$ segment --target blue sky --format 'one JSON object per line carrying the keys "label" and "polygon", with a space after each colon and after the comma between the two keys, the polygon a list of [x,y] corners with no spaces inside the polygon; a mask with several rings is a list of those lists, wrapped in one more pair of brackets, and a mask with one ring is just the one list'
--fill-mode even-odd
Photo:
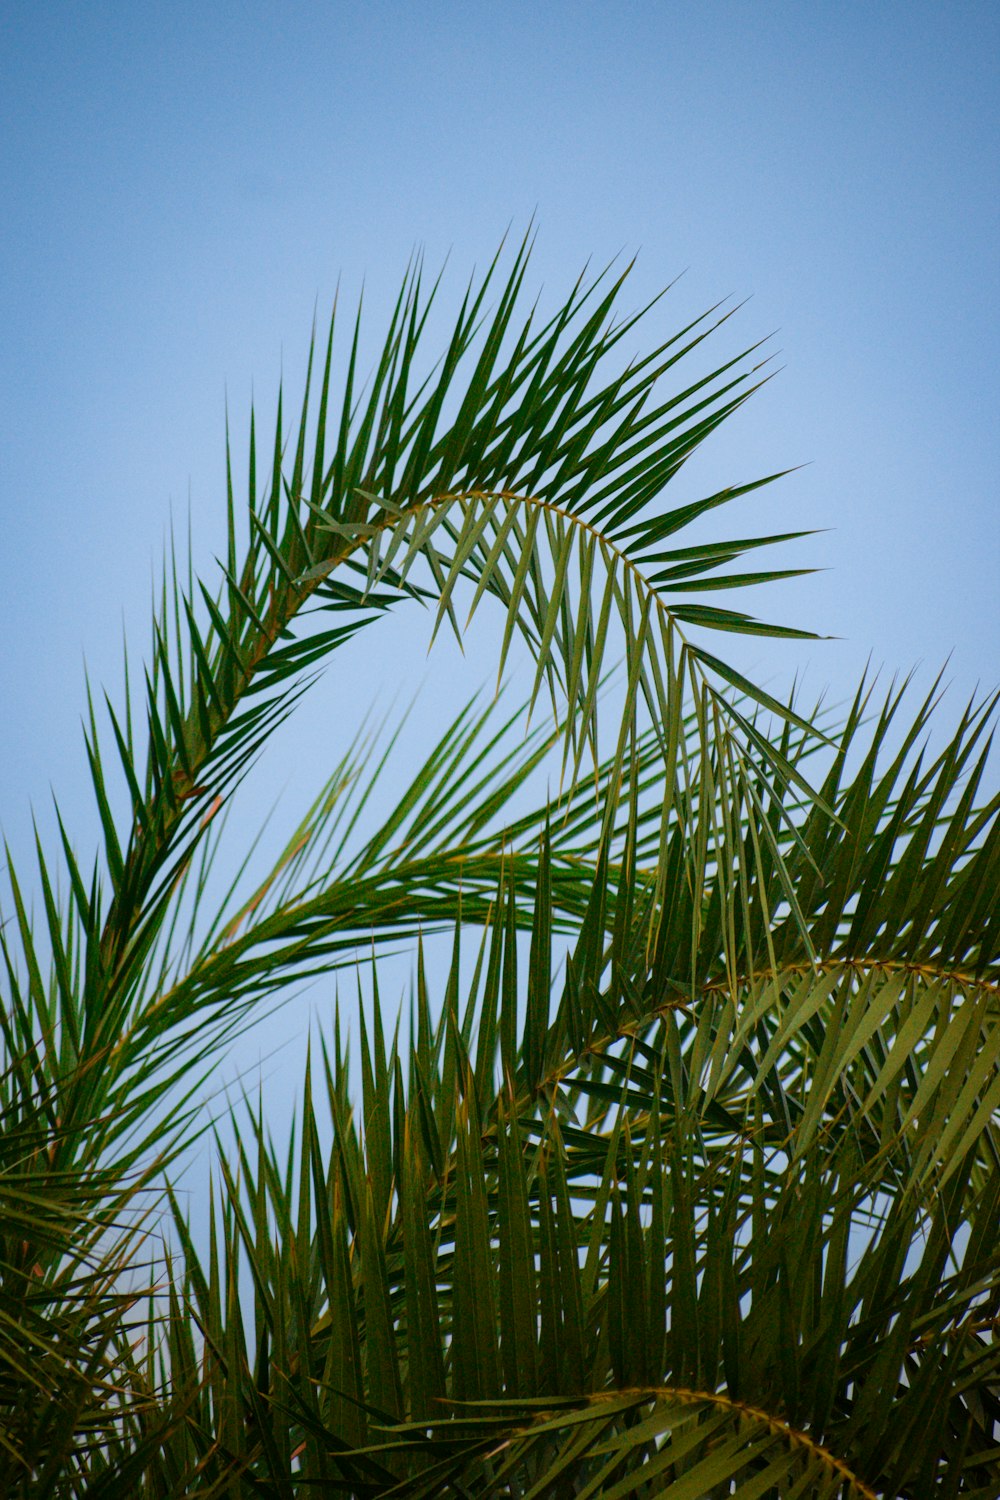
{"label": "blue sky", "polygon": [[[869,656],[890,669],[949,667],[954,702],[998,680],[997,131],[1000,12],[995,4],[628,3],[468,4],[62,4],[8,0],[0,24],[0,187],[3,205],[0,466],[0,752],[3,829],[24,848],[32,803],[43,812],[54,785],[74,827],[91,828],[80,734],[85,656],[94,681],[118,690],[122,623],[144,645],[150,581],[169,516],[192,515],[196,562],[209,577],[221,534],[225,398],[237,444],[245,431],[251,392],[267,418],[280,369],[295,392],[315,307],[328,310],[338,280],[352,299],[362,284],[377,328],[414,246],[434,265],[450,254],[451,295],[507,228],[539,224],[533,278],[556,295],[587,261],[637,252],[634,303],[686,272],[638,340],[659,337],[721,297],[751,298],[719,356],[774,331],[784,370],[716,441],[697,475],[735,482],[795,464],[809,465],[762,498],[749,529],[829,528],[787,559],[830,571],[775,587],[760,612],[840,638],[808,647],[746,643],[740,660],[774,682],[804,671],[810,688],[848,695]],[[330,744],[378,693],[384,706],[426,669],[391,632],[309,707],[275,786],[301,772],[305,794],[328,765]],[[427,724],[436,716],[455,663],[446,648],[428,671]],[[470,689],[493,672],[487,636],[463,668]]]}

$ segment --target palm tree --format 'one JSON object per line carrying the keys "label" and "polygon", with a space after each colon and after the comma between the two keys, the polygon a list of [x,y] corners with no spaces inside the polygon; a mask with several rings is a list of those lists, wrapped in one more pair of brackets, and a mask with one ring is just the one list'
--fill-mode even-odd
{"label": "palm tree", "polygon": [[[779,476],[675,504],[670,486],[687,458],[766,378],[753,348],[700,375],[683,374],[728,314],[715,310],[639,360],[620,354],[637,317],[615,320],[624,276],[581,280],[550,320],[521,311],[528,245],[470,286],[438,363],[424,362],[429,295],[416,265],[405,280],[370,378],[360,383],[358,319],[341,355],[336,316],[290,434],[279,403],[273,446],[260,462],[251,421],[247,509],[228,492],[228,551],[217,588],[170,560],[154,613],[150,668],[89,716],[86,747],[103,836],[96,859],[79,860],[63,824],[27,878],[8,861],[3,920],[3,1091],[0,1097],[0,1490],[11,1496],[657,1497],[996,1496],[1000,1482],[999,799],[983,791],[995,698],[974,702],[943,735],[937,701],[865,680],[842,716],[771,697],[703,643],[733,632],[801,636],[727,608],[714,593],[788,575],[730,568],[746,552],[791,536],[693,540],[688,526]],[[388,612],[420,602],[457,631],[488,596],[500,623],[500,674],[516,630],[537,665],[529,704],[469,704],[446,730],[396,806],[383,801],[368,741],[351,743],[273,869],[254,872],[253,849],[231,882],[213,864],[245,772],[331,653]],[[376,988],[343,1029],[338,1014],[313,1043],[290,1144],[273,1140],[260,1103],[232,1109],[215,1141],[211,1204],[190,1224],[175,1182],[180,1154],[222,1121],[206,1082],[226,1042],[303,982],[404,944],[413,951],[413,997],[401,1017],[385,1016]],[[517,813],[545,757],[555,757],[557,793]],[[424,936],[451,933],[451,959],[425,962]],[[554,712],[526,732],[526,715],[543,695]],[[601,688],[619,654],[624,684]]]}

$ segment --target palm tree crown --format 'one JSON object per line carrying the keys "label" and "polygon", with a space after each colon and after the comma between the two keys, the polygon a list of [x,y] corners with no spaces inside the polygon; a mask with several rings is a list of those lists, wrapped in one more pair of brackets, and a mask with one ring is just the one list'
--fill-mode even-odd
{"label": "palm tree crown", "polygon": [[[841,717],[773,697],[725,659],[727,634],[806,635],[732,610],[723,591],[790,576],[742,556],[805,534],[708,539],[694,523],[780,476],[675,503],[675,479],[688,457],[767,377],[753,347],[706,374],[685,374],[728,313],[714,310],[640,359],[622,359],[621,275],[579,281],[551,319],[522,309],[528,244],[470,285],[436,365],[425,364],[429,294],[418,265],[406,276],[371,374],[362,380],[360,312],[342,341],[336,314],[290,432],[281,407],[265,460],[251,420],[246,508],[228,484],[228,547],[218,588],[170,560],[154,613],[150,666],[88,719],[86,747],[103,837],[95,861],[79,861],[63,825],[27,879],[8,861],[2,944],[3,1089],[0,1103],[0,1489],[12,1496],[654,1497],[995,1497],[1000,1485],[1000,957],[1000,799],[984,790],[996,698],[974,701],[943,736],[936,701],[865,680]],[[470,703],[445,730],[395,806],[383,800],[368,739],[341,746],[328,782],[270,870],[247,864],[213,904],[213,860],[245,772],[332,653],[388,612],[421,603],[457,634],[487,598],[499,620],[499,674],[519,633],[536,666],[527,704]],[[225,1042],[300,983],[409,942],[414,960],[409,1012],[388,1018],[375,990],[352,1019],[360,1083],[337,1014],[312,1048],[290,1145],[276,1144],[258,1107],[233,1112],[200,1226],[190,1224],[173,1187],[180,1155],[214,1120],[204,1086]],[[513,804],[549,757],[559,790],[527,813]],[[425,964],[423,935],[450,932],[451,961]],[[601,692],[619,654],[620,689]]]}

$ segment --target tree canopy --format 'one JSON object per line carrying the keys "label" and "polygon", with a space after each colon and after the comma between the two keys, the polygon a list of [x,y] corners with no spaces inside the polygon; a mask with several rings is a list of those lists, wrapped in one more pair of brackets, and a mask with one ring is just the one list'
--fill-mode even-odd
{"label": "tree canopy", "polygon": [[[734,536],[768,475],[681,500],[677,478],[689,457],[769,376],[759,346],[704,365],[732,312],[718,307],[639,358],[624,343],[644,316],[618,314],[627,271],[581,278],[551,317],[526,304],[527,241],[470,282],[447,340],[427,351],[435,296],[418,263],[407,273],[373,366],[363,370],[361,311],[313,347],[302,405],[260,449],[251,417],[244,505],[228,462],[227,552],[210,582],[172,551],[154,604],[150,661],[117,699],[90,695],[85,746],[103,836],[95,855],[78,853],[63,822],[28,870],[7,862],[0,978],[0,1487],[11,1496],[655,1497],[995,1497],[1000,1479],[1000,836],[988,757],[997,696],[984,695],[945,725],[939,695],[866,678],[841,713],[774,696],[727,658],[732,635],[807,636],[729,607],[727,592],[800,573],[756,555],[807,534]],[[421,606],[460,636],[480,606],[496,619],[498,684],[517,635],[536,665],[528,703],[478,699],[457,713],[398,799],[387,799],[372,735],[340,741],[328,780],[273,867],[219,868],[222,832],[248,770],[334,653],[389,612]],[[266,1098],[232,1110],[213,1142],[213,1182],[200,1231],[177,1189],[185,1151],[221,1124],[207,1082],[229,1040],[307,980],[334,987],[341,997],[313,1041],[290,1139],[269,1130]],[[380,953],[412,952],[412,998],[397,1016],[379,998]],[[346,1004],[360,954],[376,976],[370,1001]],[[450,933],[451,960],[427,963],[424,939]],[[555,791],[523,810],[544,763]]]}

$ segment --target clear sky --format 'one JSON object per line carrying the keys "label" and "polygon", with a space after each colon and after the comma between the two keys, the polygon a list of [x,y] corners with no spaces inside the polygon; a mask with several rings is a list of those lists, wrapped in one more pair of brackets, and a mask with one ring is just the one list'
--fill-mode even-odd
{"label": "clear sky", "polygon": [[[268,417],[281,364],[294,391],[315,306],[327,311],[338,279],[352,298],[362,284],[377,324],[415,245],[436,265],[450,252],[453,292],[507,228],[539,223],[534,279],[556,293],[591,259],[639,251],[634,302],[686,271],[641,338],[651,341],[723,296],[751,297],[720,356],[775,330],[785,370],[718,439],[699,474],[736,482],[799,463],[809,465],[765,497],[746,529],[832,528],[788,557],[830,571],[772,589],[760,612],[842,638],[809,647],[747,643],[741,660],[778,682],[804,668],[810,687],[849,694],[868,656],[891,669],[938,668],[950,651],[955,700],[998,679],[998,71],[1000,6],[986,3],[605,0],[481,3],[117,3],[6,0],[0,20],[0,327],[0,754],[3,828],[24,848],[31,802],[42,811],[54,784],[75,827],[90,827],[80,733],[84,654],[95,681],[118,689],[122,622],[145,645],[150,576],[169,516],[192,510],[196,560],[209,576],[221,533],[225,394],[237,444],[245,431],[251,391]],[[381,689],[383,706],[399,685],[399,638],[387,634],[384,663],[373,655],[303,717],[295,758],[311,785],[329,762],[329,744]],[[469,686],[491,676],[494,658],[471,663]]]}

